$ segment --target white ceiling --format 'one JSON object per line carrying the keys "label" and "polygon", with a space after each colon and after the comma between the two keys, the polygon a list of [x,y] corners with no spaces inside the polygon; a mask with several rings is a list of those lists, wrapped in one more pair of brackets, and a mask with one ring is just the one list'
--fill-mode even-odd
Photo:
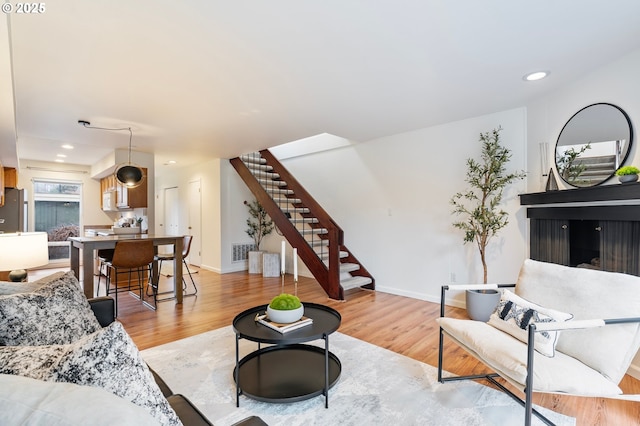
{"label": "white ceiling", "polygon": [[[128,146],[128,133],[84,129],[76,123],[80,118],[102,127],[132,127],[134,150],[156,153],[156,167],[173,158],[184,166],[211,157],[227,158],[326,132],[357,142],[525,105],[529,101],[577,79],[596,68],[640,48],[640,0],[516,0],[275,0],[161,0],[56,0],[43,3],[47,10],[40,14],[8,14],[9,43],[0,36],[0,110],[1,162],[11,166],[12,134],[17,134],[17,155],[22,159],[52,161],[64,142],[76,146],[68,154],[67,163],[91,164],[108,153]],[[524,73],[542,69],[552,71],[549,78],[535,83],[522,81]],[[13,69],[15,98],[4,96],[11,89],[10,65]]]}

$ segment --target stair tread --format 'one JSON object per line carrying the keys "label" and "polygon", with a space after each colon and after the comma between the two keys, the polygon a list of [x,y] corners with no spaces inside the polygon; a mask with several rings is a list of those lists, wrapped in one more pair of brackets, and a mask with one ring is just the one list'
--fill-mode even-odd
{"label": "stair tread", "polygon": [[355,271],[360,269],[360,265],[356,263],[341,263],[340,268],[340,272],[350,272]]}
{"label": "stair tread", "polygon": [[280,175],[276,173],[268,172],[259,170],[251,169],[250,169],[253,175],[260,179],[268,179],[272,180],[279,179]]}
{"label": "stair tread", "polygon": [[298,229],[298,232],[302,235],[312,235],[327,234],[328,230],[324,228],[317,228],[313,229]]}
{"label": "stair tread", "polygon": [[274,186],[278,187],[287,186],[287,184],[285,181],[273,180],[258,178],[257,179],[261,185],[266,186],[264,185],[270,186]]}
{"label": "stair tread", "polygon": [[340,283],[344,290],[347,290],[366,285],[372,283],[372,279],[368,277],[357,276],[341,281],[341,283]]}
{"label": "stair tread", "polygon": [[[325,261],[325,265],[326,264],[328,256],[328,251],[324,251],[321,253],[317,253],[319,257]],[[345,258],[349,256],[349,253],[345,251],[340,251],[339,253],[339,257],[340,259]]]}
{"label": "stair tread", "polygon": [[290,204],[301,203],[301,201],[300,199],[284,197],[285,198],[279,197],[275,198],[272,198],[275,202],[279,204],[284,203]]}
{"label": "stair tread", "polygon": [[265,159],[260,156],[261,155],[257,153],[252,155],[251,154],[247,155],[243,155],[239,157],[244,163],[261,164],[266,164],[267,162]]}
{"label": "stair tread", "polygon": [[256,171],[265,172],[269,172],[273,170],[273,167],[269,165],[265,164],[259,164],[248,162],[250,163],[245,163],[249,169],[253,172],[254,170]]}
{"label": "stair tread", "polygon": [[266,192],[270,194],[290,195],[294,195],[294,191],[290,189],[284,189],[277,187],[268,187],[270,188],[265,188]]}

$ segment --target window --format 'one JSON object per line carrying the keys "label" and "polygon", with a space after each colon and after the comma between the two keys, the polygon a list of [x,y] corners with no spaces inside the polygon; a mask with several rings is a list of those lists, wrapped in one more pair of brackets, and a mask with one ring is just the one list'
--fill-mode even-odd
{"label": "window", "polygon": [[82,187],[81,183],[69,181],[39,180],[34,180],[34,215],[35,223],[34,230],[40,232],[47,232],[49,243],[49,263],[60,263],[69,261],[69,243],[66,238],[73,236],[79,236],[80,222],[80,208]]}

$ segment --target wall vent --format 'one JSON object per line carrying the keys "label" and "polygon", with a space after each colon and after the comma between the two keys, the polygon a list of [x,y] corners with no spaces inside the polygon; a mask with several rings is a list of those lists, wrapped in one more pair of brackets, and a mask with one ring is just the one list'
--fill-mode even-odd
{"label": "wall vent", "polygon": [[240,262],[248,260],[248,252],[251,251],[256,250],[255,244],[247,244],[234,243],[232,246],[232,262]]}

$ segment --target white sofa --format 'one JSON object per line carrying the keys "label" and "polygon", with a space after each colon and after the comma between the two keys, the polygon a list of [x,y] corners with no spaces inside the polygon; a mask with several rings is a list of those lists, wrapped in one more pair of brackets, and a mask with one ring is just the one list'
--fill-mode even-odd
{"label": "white sofa", "polygon": [[[476,377],[443,377],[442,371],[447,365],[442,353],[443,335],[446,335],[525,394],[526,406],[525,424],[530,424],[532,410],[531,392],[566,393],[585,396],[619,397],[622,393],[618,385],[630,365],[640,346],[640,277],[617,273],[569,267],[526,259],[522,267],[512,297],[504,288],[501,301],[488,323],[446,317],[444,306],[446,291],[464,289],[464,286],[443,286],[442,317],[437,320],[440,326],[441,338],[439,377],[442,382]],[[527,324],[513,325],[524,313],[527,317]],[[517,315],[513,313],[516,305],[526,306]],[[492,375],[482,377],[492,380]],[[522,303],[518,297],[527,300]]]}

